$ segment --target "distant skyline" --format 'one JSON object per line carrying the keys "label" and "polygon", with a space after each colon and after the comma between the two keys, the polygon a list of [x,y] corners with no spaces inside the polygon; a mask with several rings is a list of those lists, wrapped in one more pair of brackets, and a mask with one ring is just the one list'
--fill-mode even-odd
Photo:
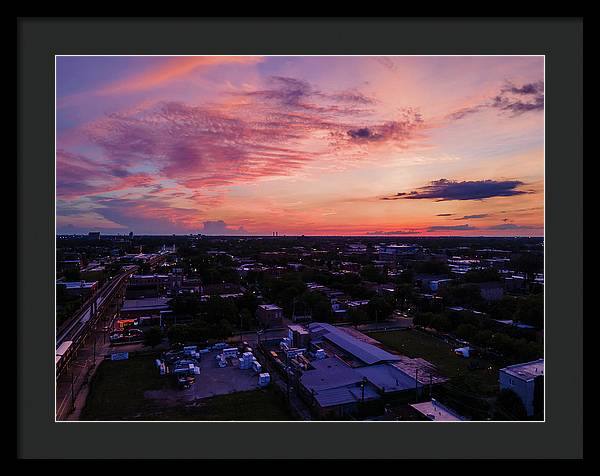
{"label": "distant skyline", "polygon": [[544,60],[542,56],[429,57],[293,57],[253,56],[111,57],[57,56],[56,61],[57,233],[150,234],[269,235],[422,236],[543,236],[544,110]]}

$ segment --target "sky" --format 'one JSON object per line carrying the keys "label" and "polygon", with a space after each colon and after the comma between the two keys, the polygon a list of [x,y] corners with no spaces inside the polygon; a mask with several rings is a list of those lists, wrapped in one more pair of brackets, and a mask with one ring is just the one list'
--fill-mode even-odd
{"label": "sky", "polygon": [[281,235],[463,236],[543,236],[544,110],[544,58],[539,56],[448,57],[316,56],[310,57],[204,56],[57,56],[56,61],[56,204],[57,233],[154,234]]}

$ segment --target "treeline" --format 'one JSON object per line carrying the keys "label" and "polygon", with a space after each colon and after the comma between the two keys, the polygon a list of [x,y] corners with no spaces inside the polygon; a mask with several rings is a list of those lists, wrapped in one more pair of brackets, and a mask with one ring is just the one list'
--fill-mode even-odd
{"label": "treeline", "polygon": [[423,312],[417,314],[413,319],[413,324],[424,327],[432,328],[443,333],[450,333],[454,336],[465,340],[478,347],[495,351],[507,360],[518,362],[537,359],[543,355],[543,344],[537,341],[537,337],[535,332],[505,326],[491,319],[468,313],[439,313]]}
{"label": "treeline", "polygon": [[170,308],[177,317],[169,327],[167,333],[170,340],[174,342],[197,342],[212,338],[225,338],[231,336],[234,331],[248,331],[256,328],[256,321],[255,316],[258,300],[252,292],[247,292],[238,298],[222,298],[218,296],[211,296],[206,302],[200,301],[197,295],[184,295],[175,297],[169,301]]}

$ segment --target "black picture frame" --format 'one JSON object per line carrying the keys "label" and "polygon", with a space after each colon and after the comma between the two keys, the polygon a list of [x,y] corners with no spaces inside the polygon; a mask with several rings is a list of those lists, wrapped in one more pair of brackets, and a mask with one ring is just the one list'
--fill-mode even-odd
{"label": "black picture frame", "polygon": [[[583,198],[583,118],[582,114],[583,54],[583,24],[580,18],[552,19],[501,19],[479,18],[447,19],[361,19],[217,18],[161,19],[17,18],[18,118],[18,301],[17,334],[18,397],[17,420],[18,456],[25,458],[431,458],[580,458],[583,452],[583,312],[582,308]],[[193,423],[171,422],[149,423],[55,423],[54,418],[54,196],[54,56],[60,54],[380,54],[433,55],[466,54],[545,55],[546,118],[545,122],[546,376],[546,421],[521,423],[482,422],[453,425],[422,423],[284,423]],[[244,445],[221,444],[234,427],[239,432],[252,435]]]}

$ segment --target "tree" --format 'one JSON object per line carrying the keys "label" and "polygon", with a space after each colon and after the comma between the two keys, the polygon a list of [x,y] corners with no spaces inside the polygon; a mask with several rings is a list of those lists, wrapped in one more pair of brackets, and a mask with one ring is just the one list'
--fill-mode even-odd
{"label": "tree", "polygon": [[414,289],[412,283],[403,283],[397,285],[395,293],[395,297],[401,312],[404,312],[408,306],[414,299],[415,294]]}
{"label": "tree", "polygon": [[224,338],[229,337],[232,335],[233,331],[233,327],[231,323],[227,320],[225,319],[221,319],[218,324],[216,329],[214,337],[220,338]]}
{"label": "tree", "polygon": [[361,271],[361,275],[364,280],[372,282],[382,283],[385,281],[385,277],[383,273],[378,269],[372,265],[369,265],[364,267]]}
{"label": "tree", "polygon": [[240,312],[240,330],[250,329],[253,317],[252,313],[246,308],[242,308]]}
{"label": "tree", "polygon": [[181,324],[175,324],[170,327],[167,332],[167,335],[171,344],[178,343],[182,343],[188,341],[189,337],[188,326]]}
{"label": "tree", "polygon": [[300,299],[304,304],[311,314],[313,321],[331,322],[333,317],[330,301],[323,293],[306,291],[308,292],[303,293]]}
{"label": "tree", "polygon": [[538,328],[543,328],[544,321],[543,312],[544,305],[543,298],[543,294],[536,294],[518,299],[517,309],[515,313],[514,319],[521,322],[534,326]]}
{"label": "tree", "polygon": [[543,272],[543,255],[534,253],[523,253],[514,260],[513,263],[516,269],[521,272],[525,274],[525,280],[527,283],[531,281],[533,277],[534,273]]}
{"label": "tree", "polygon": [[157,326],[153,326],[144,332],[144,344],[153,348],[157,345],[161,343],[162,339],[162,333],[161,329]]}
{"label": "tree", "polygon": [[182,315],[190,315],[194,316],[198,314],[200,310],[200,301],[198,295],[185,295],[183,296],[177,296],[169,301],[168,304],[170,308],[175,314]]}
{"label": "tree", "polygon": [[436,314],[433,318],[430,324],[432,327],[439,331],[448,331],[452,328],[449,318],[442,314]]}
{"label": "tree", "polygon": [[501,277],[497,270],[492,268],[487,268],[483,269],[474,269],[467,271],[463,277],[463,280],[468,283],[479,283],[495,281],[501,281]]}
{"label": "tree", "polygon": [[357,326],[358,325],[367,322],[369,319],[367,313],[362,309],[358,308],[354,308],[349,311],[349,318],[353,325]]}
{"label": "tree", "polygon": [[239,320],[239,312],[236,305],[232,299],[225,299],[218,296],[211,296],[207,302],[205,308],[206,314],[206,318],[209,324],[219,323],[220,321],[225,320],[231,323],[237,323]]}
{"label": "tree", "polygon": [[507,389],[503,389],[499,394],[496,401],[496,406],[497,406],[494,419],[504,420],[508,418],[515,420],[523,420],[527,419],[527,413],[522,401],[518,395],[513,390]]}
{"label": "tree", "polygon": [[76,269],[72,269],[70,270],[66,270],[64,273],[65,280],[69,282],[73,282],[80,281],[81,279],[81,275],[80,270]]}
{"label": "tree", "polygon": [[436,260],[427,261],[419,262],[414,265],[414,271],[419,274],[447,275],[450,274],[450,269],[448,265],[444,261]]}
{"label": "tree", "polygon": [[389,318],[393,310],[392,306],[383,298],[378,295],[370,300],[367,306],[367,313],[370,319],[379,321],[384,320]]}
{"label": "tree", "polygon": [[425,327],[429,327],[436,315],[434,313],[428,312],[422,312],[413,317],[413,324],[419,326]]}

